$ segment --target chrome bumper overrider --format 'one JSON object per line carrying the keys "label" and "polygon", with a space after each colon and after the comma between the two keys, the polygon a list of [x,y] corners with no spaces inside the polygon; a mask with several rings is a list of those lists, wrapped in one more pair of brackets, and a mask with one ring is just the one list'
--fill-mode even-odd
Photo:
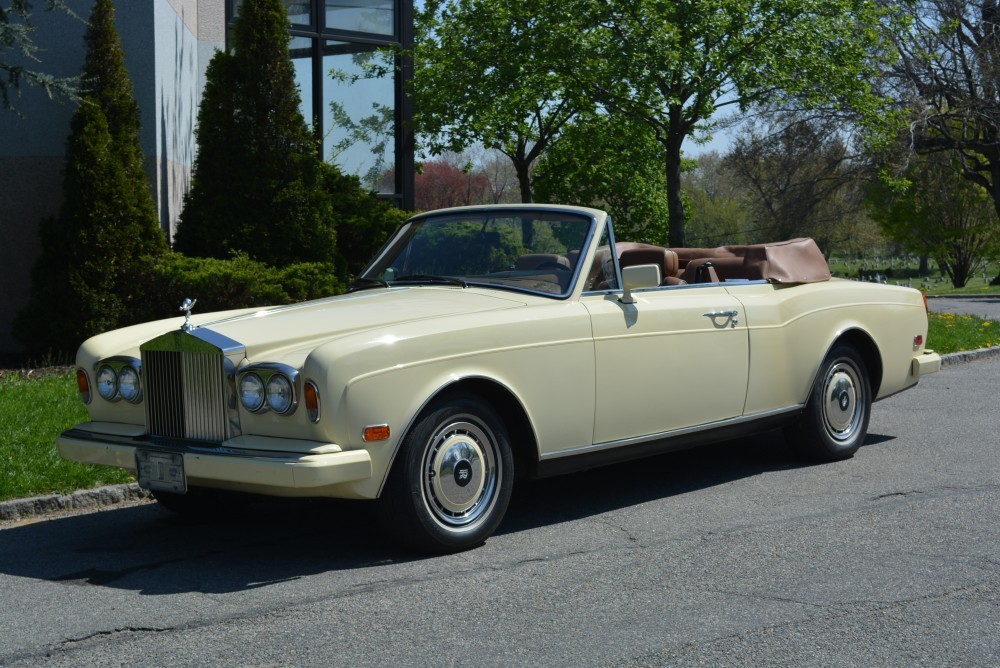
{"label": "chrome bumper overrider", "polygon": [[57,440],[59,453],[64,458],[85,463],[123,468],[132,471],[136,469],[135,450],[140,449],[183,454],[184,470],[188,480],[209,486],[214,482],[249,485],[257,489],[307,490],[371,478],[372,466],[369,453],[364,450],[345,451],[335,444],[277,438],[244,436],[233,438],[218,445],[152,440],[141,434],[142,428],[108,423],[84,423],[62,433]]}

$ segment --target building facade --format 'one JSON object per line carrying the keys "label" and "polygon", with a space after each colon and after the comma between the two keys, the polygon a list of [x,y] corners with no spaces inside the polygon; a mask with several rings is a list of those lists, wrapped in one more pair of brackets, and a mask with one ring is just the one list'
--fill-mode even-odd
{"label": "building facade", "polygon": [[[382,47],[412,44],[412,0],[284,0],[291,24],[291,51],[302,96],[303,115],[322,139],[323,156],[400,206],[413,208],[413,141],[409,120],[413,116],[403,93],[406,72]],[[241,0],[116,0],[116,20],[141,115],[141,142],[162,230],[172,236],[190,180],[196,149],[194,133],[206,67],[216,51],[225,48],[228,30],[239,11]],[[29,298],[31,269],[39,252],[38,223],[59,211],[65,148],[75,104],[51,100],[40,90],[25,86],[13,101],[18,113],[0,110],[0,240],[0,352],[15,352],[21,348],[11,334],[11,322]],[[42,62],[31,66],[62,78],[79,75],[84,59],[84,22],[61,12],[36,12],[32,17]],[[93,0],[67,0],[66,4],[80,17],[88,17]]]}

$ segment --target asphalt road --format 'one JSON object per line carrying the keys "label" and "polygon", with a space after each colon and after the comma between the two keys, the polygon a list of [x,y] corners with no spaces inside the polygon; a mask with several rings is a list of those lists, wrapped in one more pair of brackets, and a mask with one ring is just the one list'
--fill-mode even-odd
{"label": "asphalt road", "polygon": [[458,555],[428,558],[406,554],[384,544],[368,528],[363,505],[289,502],[255,505],[248,519],[185,525],[151,503],[2,527],[0,537],[0,665],[5,666],[696,666],[996,666],[1000,664],[1000,449],[997,416],[1000,359],[948,366],[912,390],[876,404],[867,443],[851,461],[822,465],[806,465],[790,456],[779,433],[517,487],[509,517],[486,546]]}
{"label": "asphalt road", "polygon": [[973,298],[937,297],[928,299],[930,310],[935,313],[952,313],[962,315],[972,315],[983,319],[1000,320],[1000,297],[979,297]]}

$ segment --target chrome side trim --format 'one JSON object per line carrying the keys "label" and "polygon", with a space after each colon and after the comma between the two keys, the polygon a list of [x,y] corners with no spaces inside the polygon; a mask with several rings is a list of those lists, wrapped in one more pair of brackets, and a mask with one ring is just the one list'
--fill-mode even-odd
{"label": "chrome side trim", "polygon": [[748,423],[761,419],[800,411],[804,408],[804,404],[796,404],[782,408],[704,424],[637,437],[594,444],[587,446],[566,449],[542,454],[540,460],[544,461],[558,458],[613,449],[622,447],[667,440],[691,434]]}

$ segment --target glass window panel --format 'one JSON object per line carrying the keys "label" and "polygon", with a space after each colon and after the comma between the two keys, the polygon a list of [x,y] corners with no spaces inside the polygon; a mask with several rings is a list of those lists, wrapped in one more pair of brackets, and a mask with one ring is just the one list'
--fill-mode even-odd
{"label": "glass window panel", "polygon": [[325,0],[326,16],[326,28],[333,30],[343,30],[391,36],[395,34],[394,8],[395,0]]}
{"label": "glass window panel", "polygon": [[[311,14],[311,0],[283,0],[289,20],[292,24],[309,26],[312,25]],[[243,0],[233,0],[232,19],[239,16],[241,7]]]}
{"label": "glass window panel", "polygon": [[313,39],[305,37],[293,37],[290,42],[289,47],[296,80],[300,94],[300,109],[308,125],[312,129],[314,124],[313,97]]}
{"label": "glass window panel", "polygon": [[284,0],[284,4],[288,15],[289,20],[292,24],[299,25],[312,25],[310,8],[311,4],[310,0]]}
{"label": "glass window panel", "polygon": [[324,131],[324,158],[341,167],[345,172],[359,176],[364,186],[383,193],[393,193],[393,179],[385,178],[395,167],[395,99],[394,62],[392,54],[367,45],[328,41],[324,45],[323,64],[324,80],[323,105],[326,116]]}

